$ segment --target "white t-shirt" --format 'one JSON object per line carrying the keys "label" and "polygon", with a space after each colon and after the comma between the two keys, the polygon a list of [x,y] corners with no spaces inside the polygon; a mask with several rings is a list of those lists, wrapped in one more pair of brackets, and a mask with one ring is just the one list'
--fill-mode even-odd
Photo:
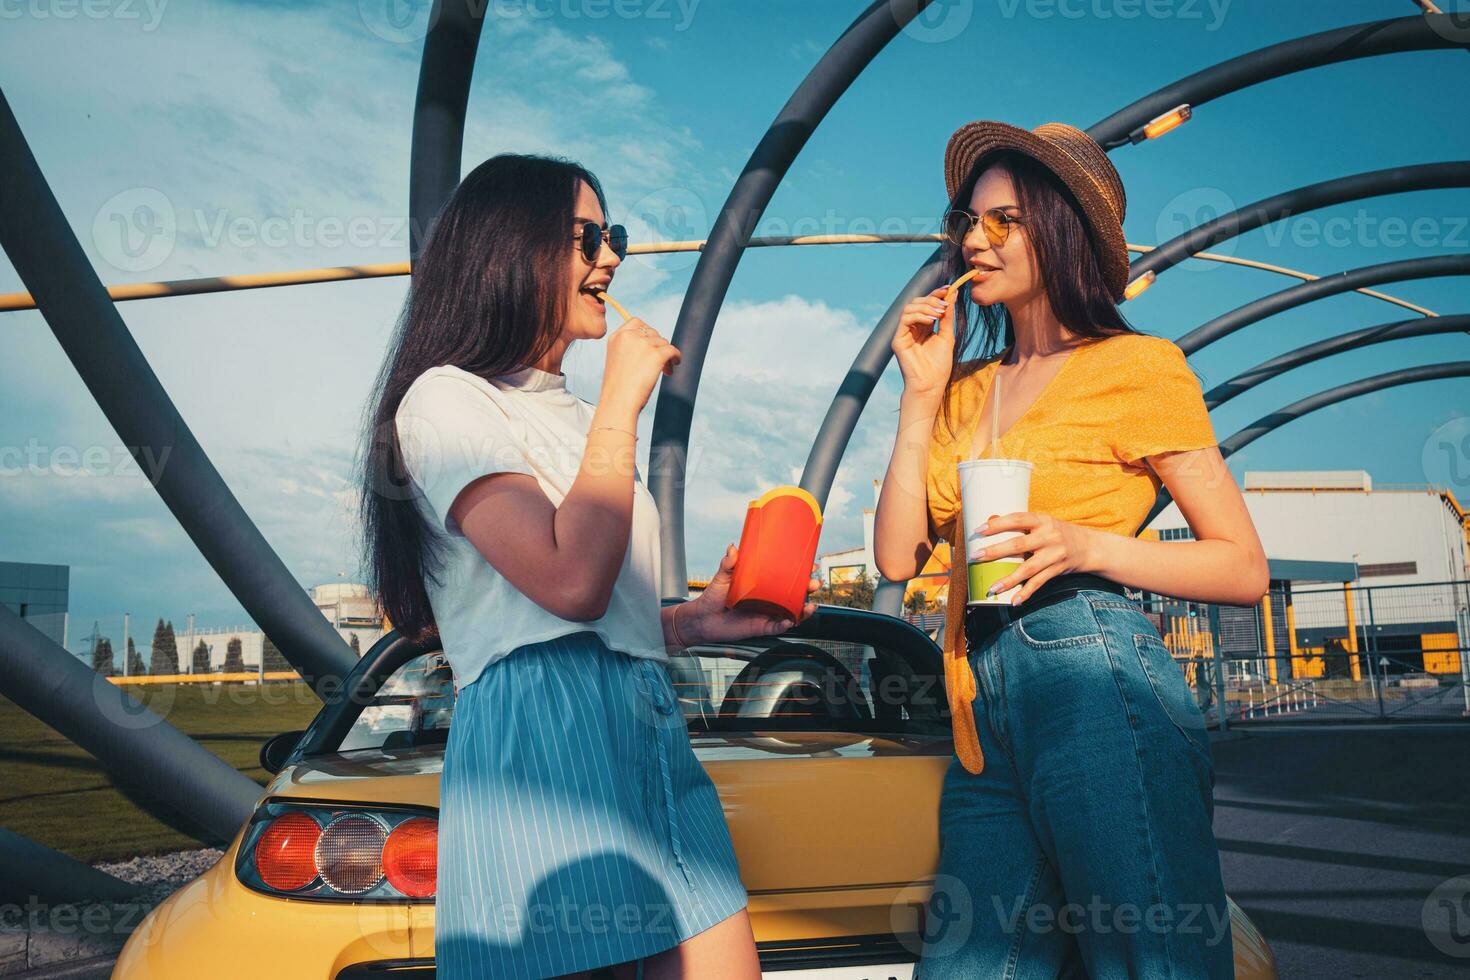
{"label": "white t-shirt", "polygon": [[465,537],[448,513],[459,491],[481,476],[502,471],[533,475],[553,505],[560,506],[579,471],[594,408],[566,388],[566,376],[530,367],[489,380],[448,364],[427,369],[411,383],[395,415],[396,430],[421,511],[449,536],[438,585],[428,576],[425,584],[445,652],[461,689],[477,678],[484,667],[524,645],[583,630],[594,630],[611,648],[639,657],[667,660],[659,612],[660,546],[657,506],[636,470],[630,539],[605,615],[585,623],[559,618],[519,591]]}

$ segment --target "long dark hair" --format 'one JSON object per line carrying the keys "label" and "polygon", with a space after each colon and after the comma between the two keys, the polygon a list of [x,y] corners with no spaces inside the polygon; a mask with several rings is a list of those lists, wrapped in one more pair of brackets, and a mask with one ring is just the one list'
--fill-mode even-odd
{"label": "long dark hair", "polygon": [[[1017,205],[1026,221],[1023,227],[1051,307],[1060,322],[1073,333],[1089,339],[1138,332],[1123,316],[1106,285],[1092,240],[1074,195],[1050,169],[1026,154],[1005,149],[980,158],[949,204],[950,209],[968,208],[973,189],[985,171],[997,166],[1009,175],[1017,195]],[[1015,342],[1014,325],[1008,309],[1003,303],[982,306],[972,303],[967,289],[961,288],[955,306],[955,354],[943,404],[945,425],[954,432],[950,397],[954,385],[987,365]],[[968,271],[961,247],[947,241],[941,259],[947,283]]]}
{"label": "long dark hair", "polygon": [[438,584],[446,532],[427,521],[414,502],[418,494],[406,471],[394,421],[402,398],[414,380],[429,368],[448,364],[486,379],[532,366],[550,351],[562,330],[567,311],[567,279],[558,273],[572,260],[574,212],[579,180],[587,182],[607,210],[597,177],[575,162],[542,156],[506,154],[487,159],[464,178],[436,218],[414,268],[409,293],[368,402],[358,476],[366,576],[393,628],[420,643],[438,632],[425,585],[426,576]]}

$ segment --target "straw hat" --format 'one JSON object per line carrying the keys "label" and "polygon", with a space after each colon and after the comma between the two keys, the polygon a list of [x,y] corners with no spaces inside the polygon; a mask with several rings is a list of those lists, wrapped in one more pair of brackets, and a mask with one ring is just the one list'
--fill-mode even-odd
{"label": "straw hat", "polygon": [[1055,173],[1073,194],[1081,206],[1090,231],[1099,266],[1115,301],[1122,302],[1129,275],[1129,261],[1122,226],[1126,208],[1126,194],[1120,177],[1103,148],[1083,131],[1063,123],[1044,123],[1031,132],[996,120],[980,120],[962,126],[950,137],[945,154],[946,187],[950,200],[981,157],[998,150],[1015,150],[1032,157]]}

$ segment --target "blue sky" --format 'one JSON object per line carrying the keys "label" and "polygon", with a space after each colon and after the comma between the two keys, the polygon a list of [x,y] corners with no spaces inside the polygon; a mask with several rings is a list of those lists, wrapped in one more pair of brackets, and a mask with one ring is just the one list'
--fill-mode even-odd
{"label": "blue sky", "polygon": [[[408,146],[425,9],[405,0],[228,3],[197,0],[0,0],[0,83],[99,277],[111,283],[401,260],[406,253]],[[1188,72],[1270,43],[1346,24],[1415,13],[1408,0],[1297,4],[1249,0],[944,0],[883,52],[814,135],[769,208],[760,233],[935,230],[943,206],[942,151],[951,131],[974,118],[1087,125]],[[863,4],[836,0],[493,0],[476,68],[464,163],[509,150],[573,156],[597,172],[634,239],[702,237],[758,138],[800,79]],[[217,467],[303,586],[356,577],[358,540],[349,480],[364,399],[404,296],[402,279],[122,304],[123,318]],[[133,464],[37,313],[3,314],[7,356],[0,360],[0,559],[70,564],[73,647],[95,618],[116,636],[124,610],[145,628],[158,616],[224,626],[247,619]],[[694,422],[688,521],[690,574],[706,574],[738,533],[746,502],[771,486],[795,481],[836,383],[877,318],[928,251],[927,245],[753,251],[740,266],[713,341]],[[1362,60],[1284,78],[1204,105],[1186,127],[1154,143],[1113,151],[1130,197],[1125,227],[1130,243],[1156,244],[1201,219],[1291,187],[1380,167],[1466,158],[1470,121],[1457,102],[1470,75],[1470,55],[1446,50]],[[1366,468],[1380,484],[1465,483],[1470,383],[1444,381],[1362,397],[1288,426],[1233,457],[1233,469]],[[1470,189],[1395,195],[1337,207],[1245,235],[1215,250],[1321,274],[1387,261],[1470,250]],[[1293,284],[1270,274],[1193,261],[1170,272],[1124,311],[1137,327],[1172,339],[1235,306]],[[1356,294],[1286,313],[1205,350],[1192,360],[1208,387],[1272,355],[1318,338],[1412,314]],[[1304,394],[1390,369],[1467,357],[1463,336],[1406,340],[1340,356],[1261,386],[1214,415],[1220,438]],[[864,418],[830,499],[822,551],[855,544],[892,444],[899,376],[892,368]],[[694,261],[681,256],[626,261],[614,295],[668,333]],[[1444,314],[1470,311],[1463,278],[1389,284],[1385,290]],[[599,345],[580,345],[564,365],[575,392],[595,400],[602,370]],[[23,288],[0,257],[0,293]],[[653,401],[641,424],[646,448]]]}

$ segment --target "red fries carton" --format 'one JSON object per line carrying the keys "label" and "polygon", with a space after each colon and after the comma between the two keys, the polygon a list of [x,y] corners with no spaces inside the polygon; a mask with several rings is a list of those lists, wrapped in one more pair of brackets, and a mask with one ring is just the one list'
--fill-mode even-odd
{"label": "red fries carton", "polygon": [[726,606],[798,619],[808,596],[808,587],[822,524],[821,510],[815,498],[808,491],[796,486],[774,488],[749,504],[738,548],[738,555]]}

